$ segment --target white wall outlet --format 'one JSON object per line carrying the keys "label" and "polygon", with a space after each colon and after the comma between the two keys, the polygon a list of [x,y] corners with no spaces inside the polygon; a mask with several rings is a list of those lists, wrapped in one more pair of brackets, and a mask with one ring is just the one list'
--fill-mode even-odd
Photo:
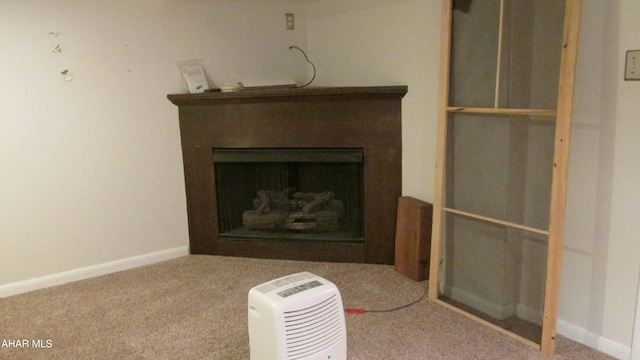
{"label": "white wall outlet", "polygon": [[286,30],[294,30],[295,26],[294,25],[294,14],[292,13],[287,13],[285,14],[286,22]]}
{"label": "white wall outlet", "polygon": [[640,50],[630,50],[626,52],[625,75],[625,80],[640,80]]}

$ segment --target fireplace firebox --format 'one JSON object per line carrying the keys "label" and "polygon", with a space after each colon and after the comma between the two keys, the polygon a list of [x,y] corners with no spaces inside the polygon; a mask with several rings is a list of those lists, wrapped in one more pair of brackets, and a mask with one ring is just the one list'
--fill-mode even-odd
{"label": "fireplace firebox", "polygon": [[315,241],[341,241],[362,242],[362,167],[363,153],[361,149],[215,149],[213,157],[216,182],[216,194],[220,237],[241,240],[247,239]]}
{"label": "fireplace firebox", "polygon": [[169,99],[178,106],[184,166],[191,253],[319,261],[393,263],[397,205],[401,192],[401,100],[407,90],[406,86],[381,87],[304,88],[292,89],[248,90],[240,92],[168,95]]}

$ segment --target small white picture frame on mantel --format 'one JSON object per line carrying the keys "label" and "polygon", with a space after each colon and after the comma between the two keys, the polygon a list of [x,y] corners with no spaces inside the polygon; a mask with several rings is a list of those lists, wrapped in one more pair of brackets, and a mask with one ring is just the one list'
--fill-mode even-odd
{"label": "small white picture frame on mantel", "polygon": [[209,89],[209,85],[207,81],[205,73],[202,65],[187,65],[182,67],[181,66],[181,71],[187,84],[190,93],[202,93]]}

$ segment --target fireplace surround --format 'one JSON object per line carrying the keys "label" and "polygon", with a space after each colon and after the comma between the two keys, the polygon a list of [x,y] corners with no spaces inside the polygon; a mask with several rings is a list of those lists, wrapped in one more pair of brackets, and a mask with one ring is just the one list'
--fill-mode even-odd
{"label": "fireplace surround", "polygon": [[[401,100],[407,91],[407,86],[385,86],[381,87],[331,87],[255,90],[227,93],[182,94],[168,95],[168,99],[178,107],[184,168],[191,253],[233,256],[340,262],[393,263],[397,205],[401,192],[401,168],[402,154],[401,131]],[[304,236],[306,231],[295,227],[291,234],[271,232],[269,236],[252,235],[250,231],[239,237],[225,228],[225,221],[242,215],[224,216],[220,198],[228,197],[228,191],[219,189],[219,182],[228,162],[247,150],[251,156],[260,158],[273,151],[279,157],[284,157],[282,168],[294,167],[294,174],[309,173],[311,179],[318,174],[335,173],[334,178],[344,172],[360,173],[361,208],[352,212],[351,219],[360,217],[359,231],[349,230],[354,235],[345,239],[327,239],[323,234],[331,231],[318,231],[308,238]],[[315,161],[311,153],[328,151],[332,154],[343,149],[347,159],[361,158],[359,168],[350,165],[336,170],[320,167],[316,170],[307,170],[307,164],[299,171],[297,164],[306,164]],[[330,188],[335,186],[304,186],[315,181],[303,180],[303,189],[291,190],[318,196],[324,193],[343,194],[344,190]],[[246,218],[258,210],[260,195],[243,202],[256,206],[243,212]],[[253,165],[261,162],[251,158],[239,161],[244,173],[251,173]],[[247,193],[281,190],[273,186],[249,187]],[[349,202],[353,195],[338,195],[334,201]],[[262,217],[245,219],[245,224],[259,224]],[[243,183],[238,176],[226,182]],[[333,162],[358,163],[354,160],[337,160]],[[298,161],[296,156],[312,156]],[[295,226],[316,226],[302,223]],[[333,180],[339,184],[347,180]],[[334,160],[318,160],[330,163]],[[247,184],[256,182],[248,179]],[[287,188],[285,183],[278,187]]]}

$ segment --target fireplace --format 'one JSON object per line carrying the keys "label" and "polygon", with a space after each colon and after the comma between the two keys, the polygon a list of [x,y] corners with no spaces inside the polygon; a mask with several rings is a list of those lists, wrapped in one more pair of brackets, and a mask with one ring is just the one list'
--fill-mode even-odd
{"label": "fireplace", "polygon": [[231,93],[217,93],[169,95],[169,99],[178,106],[184,165],[191,253],[320,261],[393,263],[397,202],[401,194],[401,100],[407,89],[403,86],[388,87],[316,88],[253,90]]}

